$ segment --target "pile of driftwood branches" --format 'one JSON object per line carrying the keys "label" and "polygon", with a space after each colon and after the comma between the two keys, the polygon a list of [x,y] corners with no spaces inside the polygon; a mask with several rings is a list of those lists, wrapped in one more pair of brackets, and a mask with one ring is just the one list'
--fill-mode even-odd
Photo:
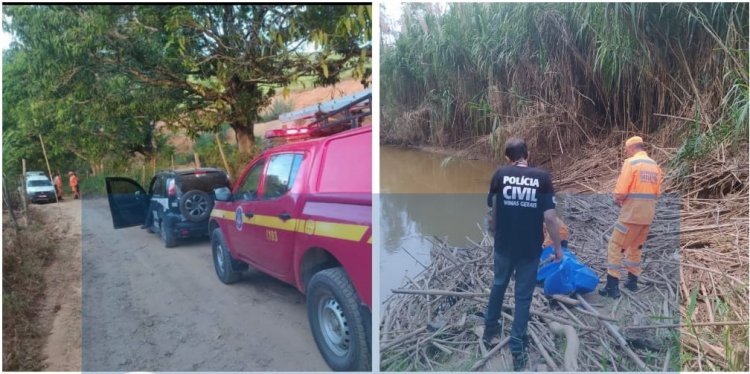
{"label": "pile of driftwood branches", "polygon": [[[714,155],[693,163],[691,170],[672,168],[669,161],[675,159],[676,149],[651,145],[649,154],[662,166],[666,173],[663,190],[672,198],[679,198],[680,206],[680,315],[685,327],[681,328],[682,356],[682,370],[691,371],[747,371],[750,367],[748,360],[748,324],[741,321],[748,321],[748,269],[750,258],[747,250],[750,225],[748,203],[750,171],[746,152],[732,152],[728,149],[718,148]],[[557,190],[582,192],[612,191],[623,157],[621,145],[613,143],[606,147],[595,145],[589,148],[579,148],[574,162],[561,160],[551,169],[556,177],[554,182]],[[668,145],[670,139],[660,139],[656,143]],[[734,321],[737,325],[727,325],[721,321]]]}
{"label": "pile of driftwood branches", "polygon": [[[623,297],[617,300],[605,299],[595,294],[548,297],[537,287],[532,303],[529,327],[531,369],[550,370],[680,370],[680,294],[685,285],[681,280],[680,232],[692,229],[681,226],[680,198],[665,195],[659,203],[657,216],[644,249],[644,269],[637,294],[623,290]],[[383,305],[381,325],[381,369],[386,370],[509,370],[511,365],[506,348],[513,310],[513,281],[506,294],[501,341],[493,346],[485,346],[481,341],[483,318],[493,277],[491,238],[485,234],[482,241],[466,248],[452,247],[435,238],[430,263],[415,279],[407,278],[401,289],[395,289]],[[597,272],[603,281],[606,273],[606,248],[618,210],[609,195],[597,194],[560,195],[560,209],[571,231],[570,246],[581,260]],[[740,321],[714,321],[715,325],[728,326],[744,323]],[[689,324],[694,329],[703,324]]]}

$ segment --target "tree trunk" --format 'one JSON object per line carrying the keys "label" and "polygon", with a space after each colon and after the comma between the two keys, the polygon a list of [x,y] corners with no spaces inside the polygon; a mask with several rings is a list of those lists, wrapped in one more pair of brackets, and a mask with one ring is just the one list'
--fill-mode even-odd
{"label": "tree trunk", "polygon": [[252,154],[255,149],[255,137],[253,131],[252,125],[248,126],[232,125],[236,138],[239,152],[246,154]]}

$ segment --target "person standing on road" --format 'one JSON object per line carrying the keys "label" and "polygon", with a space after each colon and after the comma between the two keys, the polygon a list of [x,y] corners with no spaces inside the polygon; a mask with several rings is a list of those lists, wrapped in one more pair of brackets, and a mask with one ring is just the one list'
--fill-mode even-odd
{"label": "person standing on road", "polygon": [[63,200],[63,182],[59,173],[59,172],[55,174],[53,181],[55,188],[58,200]]}
{"label": "person standing on road", "polygon": [[71,171],[70,170],[68,174],[69,176],[69,184],[74,195],[74,199],[79,199],[80,195],[78,184],[79,182],[75,172]]}
{"label": "person standing on road", "polygon": [[637,280],[641,273],[641,252],[655,214],[655,206],[660,193],[663,176],[662,171],[656,162],[648,156],[645,150],[642,138],[636,136],[628,139],[625,145],[625,151],[627,156],[616,184],[614,199],[616,204],[621,207],[620,213],[612,234],[608,247],[607,281],[605,286],[598,291],[601,296],[616,298],[620,298],[619,282],[623,265],[629,274],[624,286],[633,292],[637,291]]}
{"label": "person standing on road", "polygon": [[514,371],[523,370],[528,360],[528,342],[527,329],[531,300],[536,283],[536,278],[543,240],[543,224],[546,223],[555,251],[555,261],[560,261],[563,255],[560,244],[559,229],[554,200],[554,190],[550,174],[544,170],[527,166],[529,154],[525,141],[519,138],[511,138],[505,144],[505,156],[512,164],[498,169],[493,176],[487,200],[488,206],[492,207],[495,200],[494,211],[495,232],[494,237],[494,278],[485,319],[484,342],[490,346],[494,337],[503,330],[499,322],[504,296],[512,274],[515,273],[515,309],[509,343],[513,358]]}

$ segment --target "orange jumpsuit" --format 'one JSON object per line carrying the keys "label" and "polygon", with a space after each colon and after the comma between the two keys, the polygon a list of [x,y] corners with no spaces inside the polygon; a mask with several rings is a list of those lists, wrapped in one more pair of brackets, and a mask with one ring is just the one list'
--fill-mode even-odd
{"label": "orange jumpsuit", "polygon": [[[559,231],[560,239],[561,241],[565,241],[569,240],[569,230],[566,224],[558,217],[557,219],[559,227],[560,227]],[[553,244],[553,242],[548,232],[545,223],[544,228],[544,241],[542,247],[543,249]]]}
{"label": "orange jumpsuit", "polygon": [[[648,157],[646,151],[639,151],[631,157],[625,160],[614,191],[616,201],[622,202],[620,213],[612,234],[608,248],[608,274],[616,278],[620,278],[623,266],[631,274],[639,276],[641,272],[641,255],[642,245],[646,241],[650,225],[653,221],[656,203],[660,193],[663,176],[662,171],[654,160]],[[623,262],[623,253],[626,257]]]}
{"label": "orange jumpsuit", "polygon": [[72,174],[69,179],[69,184],[74,194],[74,198],[77,199],[81,196],[80,195],[78,187],[78,179],[76,175]]}
{"label": "orange jumpsuit", "polygon": [[54,183],[56,190],[58,200],[62,198],[63,190],[63,183],[61,177],[58,175],[54,177]]}

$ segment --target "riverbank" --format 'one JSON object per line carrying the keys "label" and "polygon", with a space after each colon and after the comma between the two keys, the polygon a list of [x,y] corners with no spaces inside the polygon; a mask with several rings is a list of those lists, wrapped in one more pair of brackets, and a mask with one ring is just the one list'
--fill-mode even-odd
{"label": "riverbank", "polygon": [[[677,200],[662,199],[658,210],[667,218],[658,222],[652,230],[656,238],[650,241],[644,261],[650,264],[637,293],[627,292],[617,301],[602,298],[595,292],[571,298],[546,298],[538,288],[532,301],[530,371],[557,371],[564,367],[568,371],[640,371],[667,368],[673,371],[680,369],[679,336],[674,329],[656,329],[655,325],[679,323],[679,301],[677,292],[680,282],[679,237],[674,228],[679,225],[679,215],[673,212],[680,207]],[[511,325],[512,302],[506,304],[501,341],[495,348],[482,345],[483,319],[492,282],[492,238],[486,234],[469,246],[455,247],[434,238],[429,264],[421,273],[404,282],[384,304],[381,325],[382,371],[428,371],[475,370],[501,372],[511,370],[509,352],[504,348]],[[618,209],[606,195],[576,195],[566,199],[561,210],[571,229],[570,249],[602,278],[606,272],[606,256],[600,249],[607,244],[604,235],[617,215]],[[575,354],[568,336],[568,347],[552,332],[554,322],[570,326],[576,337]],[[513,281],[506,294],[511,301]]]}
{"label": "riverbank", "polygon": [[395,142],[381,143],[381,146],[421,151],[442,155],[448,157],[452,157],[463,158],[469,160],[476,160],[492,162],[499,162],[501,158],[495,156],[491,150],[485,145],[487,137],[480,137],[480,139],[472,144],[472,140],[466,140],[458,143],[452,146],[442,146],[427,144],[416,144]]}
{"label": "riverbank", "polygon": [[[666,171],[664,194],[678,199],[679,233],[679,286],[674,290],[679,296],[681,322],[691,323],[692,327],[683,331],[683,369],[709,368],[744,371],[748,368],[748,326],[720,326],[721,321],[748,321],[747,283],[736,280],[746,279],[749,260],[747,251],[749,222],[747,204],[748,188],[744,182],[748,179],[748,160],[745,152],[722,152],[697,162],[694,169],[685,171],[673,166],[671,161],[678,157],[679,149],[666,147],[668,134],[660,133],[650,137],[655,144],[649,144],[649,153]],[[612,191],[623,159],[621,141],[615,135],[560,155],[541,165],[552,172],[556,190],[560,193],[571,193],[586,196],[608,194]],[[436,169],[467,161],[454,150],[436,147],[399,147],[409,149],[422,149],[425,158],[442,158],[453,157],[450,162]],[[425,217],[436,220],[441,214],[429,213],[419,215],[411,214],[412,223],[408,227],[422,227]],[[585,223],[581,230],[572,231],[585,237],[602,235],[586,231],[586,218],[577,213],[567,218]],[[452,214],[448,222],[466,220],[470,215],[478,223],[480,210],[473,214]],[[448,194],[452,186],[434,181],[428,185],[433,193],[442,189]],[[422,248],[417,256],[426,266],[430,266],[431,250]],[[430,169],[411,159],[404,161],[416,170],[417,174]],[[382,167],[381,183],[391,180],[391,169]],[[404,217],[400,209],[388,214],[384,206],[383,217]],[[426,243],[424,237],[412,237],[409,242]],[[537,154],[531,149],[532,164],[538,164]],[[414,211],[424,210],[421,204],[414,204]],[[441,236],[446,232],[437,230],[431,234]],[[424,269],[417,264],[413,275]],[[459,177],[451,179],[467,180]]]}

